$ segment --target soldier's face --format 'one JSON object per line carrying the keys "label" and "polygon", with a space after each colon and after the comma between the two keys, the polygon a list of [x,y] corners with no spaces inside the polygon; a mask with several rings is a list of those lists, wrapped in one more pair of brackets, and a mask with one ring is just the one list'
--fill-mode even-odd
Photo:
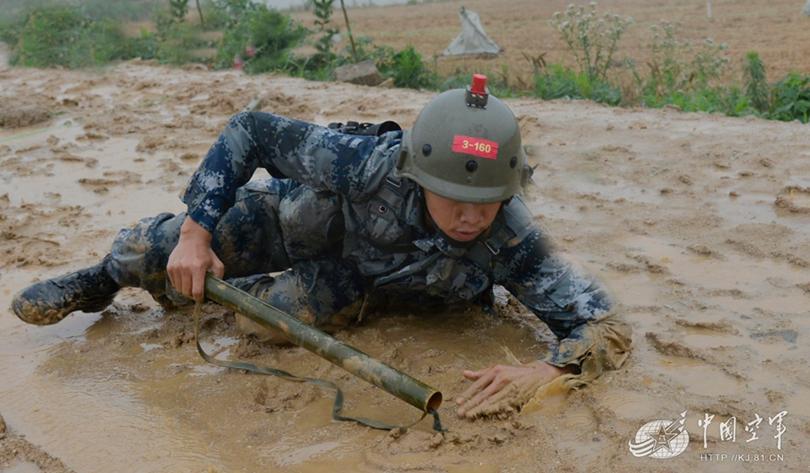
{"label": "soldier's face", "polygon": [[476,238],[492,224],[501,206],[501,202],[480,204],[457,201],[443,197],[424,189],[426,205],[431,217],[436,224],[445,234],[458,241],[470,241]]}

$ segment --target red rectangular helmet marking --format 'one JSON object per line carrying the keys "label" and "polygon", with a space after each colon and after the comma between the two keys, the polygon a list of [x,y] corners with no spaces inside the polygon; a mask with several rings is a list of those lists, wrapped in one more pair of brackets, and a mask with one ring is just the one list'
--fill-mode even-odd
{"label": "red rectangular helmet marking", "polygon": [[487,159],[497,159],[498,147],[497,142],[481,138],[461,135],[455,135],[453,140],[452,149],[453,152],[466,154]]}

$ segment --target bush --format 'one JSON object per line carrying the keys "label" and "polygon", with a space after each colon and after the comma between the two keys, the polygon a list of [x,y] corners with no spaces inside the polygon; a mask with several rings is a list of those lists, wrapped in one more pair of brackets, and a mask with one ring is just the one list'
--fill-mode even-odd
{"label": "bush", "polygon": [[396,86],[416,89],[431,88],[437,85],[438,79],[434,73],[427,67],[423,61],[421,55],[411,46],[405,47],[405,49],[395,53],[377,64],[382,74],[393,79]]}
{"label": "bush", "polygon": [[156,59],[158,56],[158,51],[160,43],[156,34],[145,29],[141,29],[139,37],[129,39],[129,51],[128,56],[133,58],[150,59]]}
{"label": "bush", "polygon": [[231,17],[226,9],[209,0],[209,1],[202,2],[201,6],[203,11],[203,15],[205,20],[204,29],[209,30],[223,30],[231,23]]}
{"label": "bush", "polygon": [[745,86],[746,95],[752,107],[760,112],[767,112],[770,108],[770,94],[765,72],[764,65],[757,52],[748,52],[744,63],[743,72],[743,82]]}
{"label": "bush", "polygon": [[724,54],[726,46],[707,39],[698,46],[679,38],[674,24],[667,22],[662,22],[651,26],[652,38],[650,45],[650,59],[647,64],[649,69],[647,75],[643,77],[634,71],[638,86],[642,91],[644,105],[653,106],[667,97],[679,96],[683,97],[692,96],[698,91],[702,91],[700,95],[711,89],[713,82],[721,76],[728,62],[728,58]]}
{"label": "bush", "polygon": [[299,24],[293,21],[290,17],[261,5],[255,5],[251,8],[247,8],[240,13],[233,23],[225,32],[217,54],[217,66],[221,68],[242,67],[247,73],[258,73],[279,70],[288,70],[293,66],[290,50],[299,44],[306,37],[307,31]]}
{"label": "bush", "polygon": [[157,35],[157,40],[154,58],[163,63],[177,65],[193,62],[197,60],[194,55],[194,50],[202,47],[206,44],[200,39],[198,29],[194,26],[187,23],[172,23]]}
{"label": "bush", "polygon": [[587,75],[589,79],[607,80],[607,70],[613,66],[613,57],[623,34],[633,22],[633,17],[624,18],[614,14],[605,14],[600,18],[596,11],[597,2],[591,2],[588,7],[571,5],[563,12],[555,12],[551,21],[575,59],[580,73]]}
{"label": "bush", "polygon": [[62,66],[70,68],[75,68],[103,64],[112,60],[126,57],[128,52],[127,41],[116,24],[110,20],[95,21],[84,15],[76,7],[48,7],[36,9],[28,15],[18,33],[12,63],[20,65],[34,67]]}
{"label": "bush", "polygon": [[810,118],[810,76],[804,76],[797,73],[790,73],[784,78],[772,86],[772,103],[769,118],[779,120],[786,121],[799,120],[803,123],[807,123]]}

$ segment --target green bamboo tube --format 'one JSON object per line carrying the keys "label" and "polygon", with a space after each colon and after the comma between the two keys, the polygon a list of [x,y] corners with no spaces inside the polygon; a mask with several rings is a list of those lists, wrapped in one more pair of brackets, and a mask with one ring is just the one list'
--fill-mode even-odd
{"label": "green bamboo tube", "polygon": [[442,401],[442,393],[422,382],[385,364],[315,328],[210,274],[206,275],[205,294],[207,298],[241,314],[261,325],[282,332],[290,342],[302,347],[395,396],[423,412],[438,409]]}

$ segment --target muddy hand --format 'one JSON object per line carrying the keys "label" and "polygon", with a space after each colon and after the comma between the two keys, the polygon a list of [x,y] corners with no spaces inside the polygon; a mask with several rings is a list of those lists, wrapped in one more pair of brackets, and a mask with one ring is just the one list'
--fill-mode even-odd
{"label": "muddy hand", "polygon": [[179,240],[169,257],[166,271],[173,287],[183,295],[197,301],[202,301],[205,289],[205,273],[209,270],[220,278],[224,276],[224,266],[211,247],[212,237],[210,233],[187,217],[182,226]]}
{"label": "muddy hand", "polygon": [[543,362],[537,362],[521,366],[499,365],[477,371],[464,370],[463,375],[474,383],[456,399],[457,408],[457,414],[462,417],[473,418],[480,416],[512,412],[519,409],[536,391],[541,386],[566,372],[561,369]]}

